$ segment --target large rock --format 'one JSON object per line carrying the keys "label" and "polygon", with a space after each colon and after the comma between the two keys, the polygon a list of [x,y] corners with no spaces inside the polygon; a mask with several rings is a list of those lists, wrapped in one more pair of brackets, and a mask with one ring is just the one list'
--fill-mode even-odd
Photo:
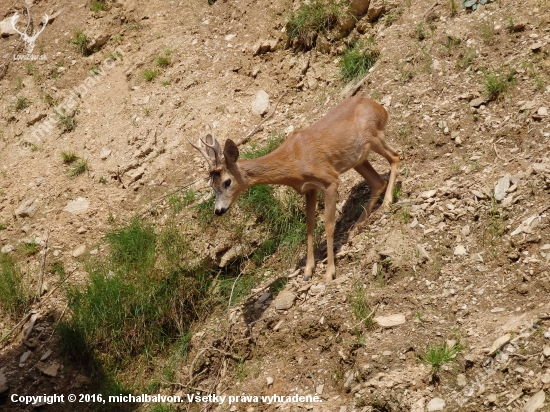
{"label": "large rock", "polygon": [[401,314],[393,314],[395,315],[383,316],[375,317],[374,320],[377,323],[382,327],[387,328],[397,326],[405,323],[406,321],[405,315]]}
{"label": "large rock", "polygon": [[28,199],[20,205],[19,206],[14,212],[16,217],[20,217],[21,218],[31,216],[34,211],[36,207],[35,203],[36,199],[37,198],[32,198]]}
{"label": "large rock", "polygon": [[292,292],[288,291],[282,291],[276,298],[274,302],[274,305],[277,310],[284,310],[288,309],[292,307],[296,298],[296,297]]}
{"label": "large rock", "polygon": [[545,398],[545,394],[544,390],[541,390],[538,392],[530,398],[528,400],[524,406],[523,408],[523,412],[534,412],[538,410],[544,406]]}
{"label": "large rock", "polygon": [[87,211],[89,207],[89,201],[84,198],[80,197],[75,200],[69,202],[63,210],[63,211],[68,212],[72,214],[79,214],[83,213]]}
{"label": "large rock", "polygon": [[367,13],[367,17],[369,21],[374,21],[378,19],[383,13],[387,11],[387,6],[383,0],[374,0],[374,1],[370,3]]}
{"label": "large rock", "polygon": [[352,9],[355,15],[356,16],[360,16],[364,15],[367,11],[369,7],[371,0],[352,0],[349,5],[350,9]]}
{"label": "large rock", "polygon": [[252,104],[252,111],[254,114],[263,115],[266,113],[269,106],[269,96],[265,91],[261,90],[256,94],[256,95],[255,99]]}
{"label": "large rock", "polygon": [[0,37],[7,37],[11,35],[17,34],[17,33],[14,29],[11,23],[12,16],[10,16],[1,21],[0,22]]}

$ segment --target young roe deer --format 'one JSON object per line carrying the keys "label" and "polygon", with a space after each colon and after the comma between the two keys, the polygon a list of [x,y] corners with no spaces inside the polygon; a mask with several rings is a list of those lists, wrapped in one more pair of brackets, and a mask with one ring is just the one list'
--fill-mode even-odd
{"label": "young roe deer", "polygon": [[[333,242],[339,175],[353,168],[364,178],[370,187],[371,194],[363,212],[352,229],[353,233],[372,211],[379,197],[386,190],[382,206],[384,212],[388,211],[392,201],[400,155],[389,147],[384,138],[384,131],[388,118],[387,111],[379,104],[367,98],[353,97],[340,103],[309,128],[292,132],[281,146],[269,154],[255,159],[238,161],[239,153],[237,145],[230,139],[226,140],[223,153],[217,140],[209,134],[203,142],[201,138],[195,147],[206,159],[210,168],[211,185],[215,193],[215,215],[222,216],[242,192],[253,185],[264,184],[288,185],[306,197],[307,250],[306,277],[311,276],[315,265],[313,243],[317,190],[323,191],[325,202],[325,228],[327,240],[327,258],[326,281],[333,280],[335,273]],[[391,166],[389,182],[385,181],[374,169],[367,159],[371,150],[386,158]]]}

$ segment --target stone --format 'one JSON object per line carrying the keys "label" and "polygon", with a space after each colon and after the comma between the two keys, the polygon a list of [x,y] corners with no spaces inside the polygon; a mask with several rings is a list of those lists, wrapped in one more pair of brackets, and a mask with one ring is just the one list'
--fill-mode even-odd
{"label": "stone", "polygon": [[58,363],[54,363],[48,366],[39,364],[37,367],[39,371],[43,373],[45,375],[52,377],[57,377],[58,371],[60,366]]}
{"label": "stone", "polygon": [[102,148],[101,152],[100,153],[100,158],[101,160],[105,160],[110,156],[111,152],[112,151],[107,148]]}
{"label": "stone", "polygon": [[367,17],[370,22],[377,20],[385,11],[386,13],[386,5],[384,1],[382,0],[375,0],[370,3],[367,13]]}
{"label": "stone", "polygon": [[87,47],[88,51],[93,52],[100,50],[107,42],[109,40],[110,36],[110,35],[105,33],[101,33],[93,36]]}
{"label": "stone", "polygon": [[324,284],[320,284],[316,285],[312,285],[309,289],[309,293],[313,295],[315,295],[321,293],[325,291],[326,287]]}
{"label": "stone", "polygon": [[253,113],[261,116],[268,112],[267,111],[267,110],[269,106],[269,96],[265,91],[261,90],[256,94],[256,95],[255,99],[252,104],[252,111]]}
{"label": "stone", "polygon": [[25,364],[25,363],[28,359],[32,352],[30,351],[25,351],[20,357],[20,361],[19,359],[20,366]]}
{"label": "stone", "polygon": [[538,52],[543,47],[543,43],[541,42],[536,42],[530,46],[531,51],[534,52]]}
{"label": "stone", "polygon": [[40,361],[44,361],[48,359],[48,357],[52,354],[52,350],[48,349],[42,356],[40,359]]}
{"label": "stone", "polygon": [[40,178],[37,178],[35,182],[36,186],[40,186],[45,183],[45,179],[42,177],[38,177]]}
{"label": "stone", "polygon": [[486,103],[486,101],[487,101],[485,97],[479,97],[475,99],[474,98],[471,102],[470,100],[470,106],[476,108]]}
{"label": "stone", "polygon": [[271,293],[269,292],[265,292],[267,293],[262,294],[258,300],[258,303],[262,303],[266,301],[271,295]]}
{"label": "stone", "polygon": [[537,227],[541,222],[541,217],[537,215],[534,215],[524,220],[510,235],[513,236],[517,235],[522,233],[531,234],[533,229]]}
{"label": "stone", "polygon": [[537,112],[538,115],[541,116],[548,116],[548,109],[545,107],[540,107]]}
{"label": "stone", "polygon": [[510,186],[510,176],[511,175],[507,174],[499,180],[495,187],[494,194],[496,201],[500,201],[505,197],[506,193]]}
{"label": "stone", "polygon": [[423,261],[432,261],[431,257],[430,256],[424,247],[420,244],[416,244],[415,247]]}
{"label": "stone", "polygon": [[467,252],[466,248],[462,245],[457,245],[454,250],[454,255],[457,256],[462,256],[467,254]]}
{"label": "stone", "polygon": [[316,394],[321,395],[323,394],[324,389],[324,385],[319,385],[317,386],[316,387]]}
{"label": "stone", "polygon": [[73,250],[72,255],[75,258],[82,256],[85,252],[86,251],[86,247],[85,245],[81,245],[79,246]]}
{"label": "stone", "polygon": [[523,412],[534,412],[538,410],[544,406],[545,400],[545,394],[544,390],[541,390],[528,399],[523,408]]}
{"label": "stone", "polygon": [[374,318],[374,321],[380,326],[386,328],[388,328],[400,325],[405,323],[406,319],[404,314],[392,314],[394,315],[384,316],[379,316]]}
{"label": "stone", "polygon": [[355,16],[361,16],[365,14],[368,10],[371,0],[351,0],[349,7],[353,12]]}
{"label": "stone", "polygon": [[512,336],[509,332],[507,334],[500,337],[494,341],[489,351],[490,356],[491,355],[502,347],[510,341]]}
{"label": "stone", "polygon": [[487,401],[491,404],[495,404],[497,401],[497,395],[495,394],[489,394],[487,398]]}
{"label": "stone", "polygon": [[457,377],[457,385],[461,387],[463,387],[467,385],[467,383],[466,376],[463,374],[458,374]]}
{"label": "stone", "polygon": [[437,411],[441,411],[443,410],[445,406],[445,402],[443,399],[439,398],[434,398],[428,403],[427,407],[427,411],[430,412]]}
{"label": "stone", "polygon": [[437,192],[437,190],[435,189],[427,191],[425,191],[420,193],[418,197],[422,199],[429,199],[433,197]]}
{"label": "stone", "polygon": [[543,355],[548,358],[549,356],[550,358],[550,346],[544,346],[543,351]]}
{"label": "stone", "polygon": [[232,262],[233,262],[238,259],[242,258],[246,256],[245,248],[243,247],[244,246],[239,244],[232,247],[222,256],[220,260],[219,267],[225,267]]}
{"label": "stone", "polygon": [[69,202],[63,210],[64,211],[73,214],[80,214],[86,212],[89,208],[90,203],[87,199],[80,197],[77,198],[77,199]]}
{"label": "stone", "polygon": [[11,22],[12,16],[9,16],[0,22],[0,37],[7,37],[11,35],[17,34]]}
{"label": "stone", "polygon": [[2,253],[10,253],[14,249],[13,245],[7,244],[0,249],[1,254]]}
{"label": "stone", "polygon": [[0,373],[0,395],[8,391],[9,387],[6,376],[4,374],[1,370]]}
{"label": "stone", "polygon": [[284,310],[288,309],[292,307],[296,298],[296,297],[292,292],[288,291],[282,291],[276,298],[274,302],[274,305],[277,310]]}
{"label": "stone", "polygon": [[267,386],[271,386],[274,382],[274,379],[271,377],[267,377],[266,380]]}
{"label": "stone", "polygon": [[22,218],[31,216],[36,208],[36,203],[35,205],[36,198],[29,198],[20,205],[18,207],[15,211],[14,213],[16,217]]}

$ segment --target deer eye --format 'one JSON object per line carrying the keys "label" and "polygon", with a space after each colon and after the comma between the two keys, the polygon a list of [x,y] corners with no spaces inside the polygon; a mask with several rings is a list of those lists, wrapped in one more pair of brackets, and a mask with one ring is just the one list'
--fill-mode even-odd
{"label": "deer eye", "polygon": [[231,179],[227,179],[224,183],[224,186],[226,189],[229,188],[232,182]]}

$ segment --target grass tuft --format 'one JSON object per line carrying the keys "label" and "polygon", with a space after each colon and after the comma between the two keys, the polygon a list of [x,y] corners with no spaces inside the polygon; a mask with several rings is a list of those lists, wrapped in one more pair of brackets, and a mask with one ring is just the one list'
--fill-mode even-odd
{"label": "grass tuft", "polygon": [[380,54],[378,50],[373,47],[375,41],[371,40],[366,44],[363,42],[357,42],[346,50],[340,63],[341,75],[343,79],[348,80],[354,79],[365,75],[374,65]]}
{"label": "grass tuft", "polygon": [[374,323],[373,319],[374,313],[371,308],[367,300],[367,296],[366,291],[358,281],[355,286],[350,297],[350,302],[351,308],[356,318],[362,321],[363,324],[369,329],[373,327]]}
{"label": "grass tuft", "polygon": [[453,346],[449,347],[446,343],[439,345],[429,345],[424,354],[420,356],[420,362],[431,367],[432,369],[432,373],[435,374],[440,370],[442,366],[455,360],[456,356],[463,350],[465,349],[461,344],[459,339],[457,339]]}
{"label": "grass tuft", "polygon": [[61,156],[64,164],[71,164],[76,161],[79,157],[77,156],[75,152],[63,152],[65,151],[61,152]]}
{"label": "grass tuft", "polygon": [[507,92],[509,88],[514,82],[514,77],[516,73],[515,69],[511,69],[506,75],[502,70],[498,71],[485,72],[483,76],[483,85],[486,91],[487,95],[489,99],[494,100],[500,97]]}
{"label": "grass tuft", "polygon": [[81,30],[75,30],[73,34],[74,37],[69,40],[71,44],[75,45],[76,49],[84,56],[88,56],[90,53],[88,49],[88,38],[86,34]]}
{"label": "grass tuft", "polygon": [[158,70],[152,69],[146,69],[142,74],[143,77],[145,81],[150,82],[154,80],[158,75],[159,74]]}
{"label": "grass tuft", "polygon": [[21,272],[13,260],[8,254],[0,253],[0,309],[12,317],[17,318],[26,312],[29,307],[29,295]]}
{"label": "grass tuft", "polygon": [[307,3],[303,2],[297,10],[290,13],[286,26],[287,34],[290,39],[296,39],[297,44],[307,49],[312,48],[315,44],[318,34],[331,30],[337,23],[340,18],[346,14],[348,5],[342,1],[313,0]]}
{"label": "grass tuft", "polygon": [[74,162],[70,168],[69,167],[68,174],[72,177],[76,177],[81,175],[90,170],[88,164],[87,159],[83,159],[79,158],[78,160]]}
{"label": "grass tuft", "polygon": [[18,97],[14,105],[14,107],[16,111],[20,111],[30,106],[30,102],[27,98],[23,97]]}

